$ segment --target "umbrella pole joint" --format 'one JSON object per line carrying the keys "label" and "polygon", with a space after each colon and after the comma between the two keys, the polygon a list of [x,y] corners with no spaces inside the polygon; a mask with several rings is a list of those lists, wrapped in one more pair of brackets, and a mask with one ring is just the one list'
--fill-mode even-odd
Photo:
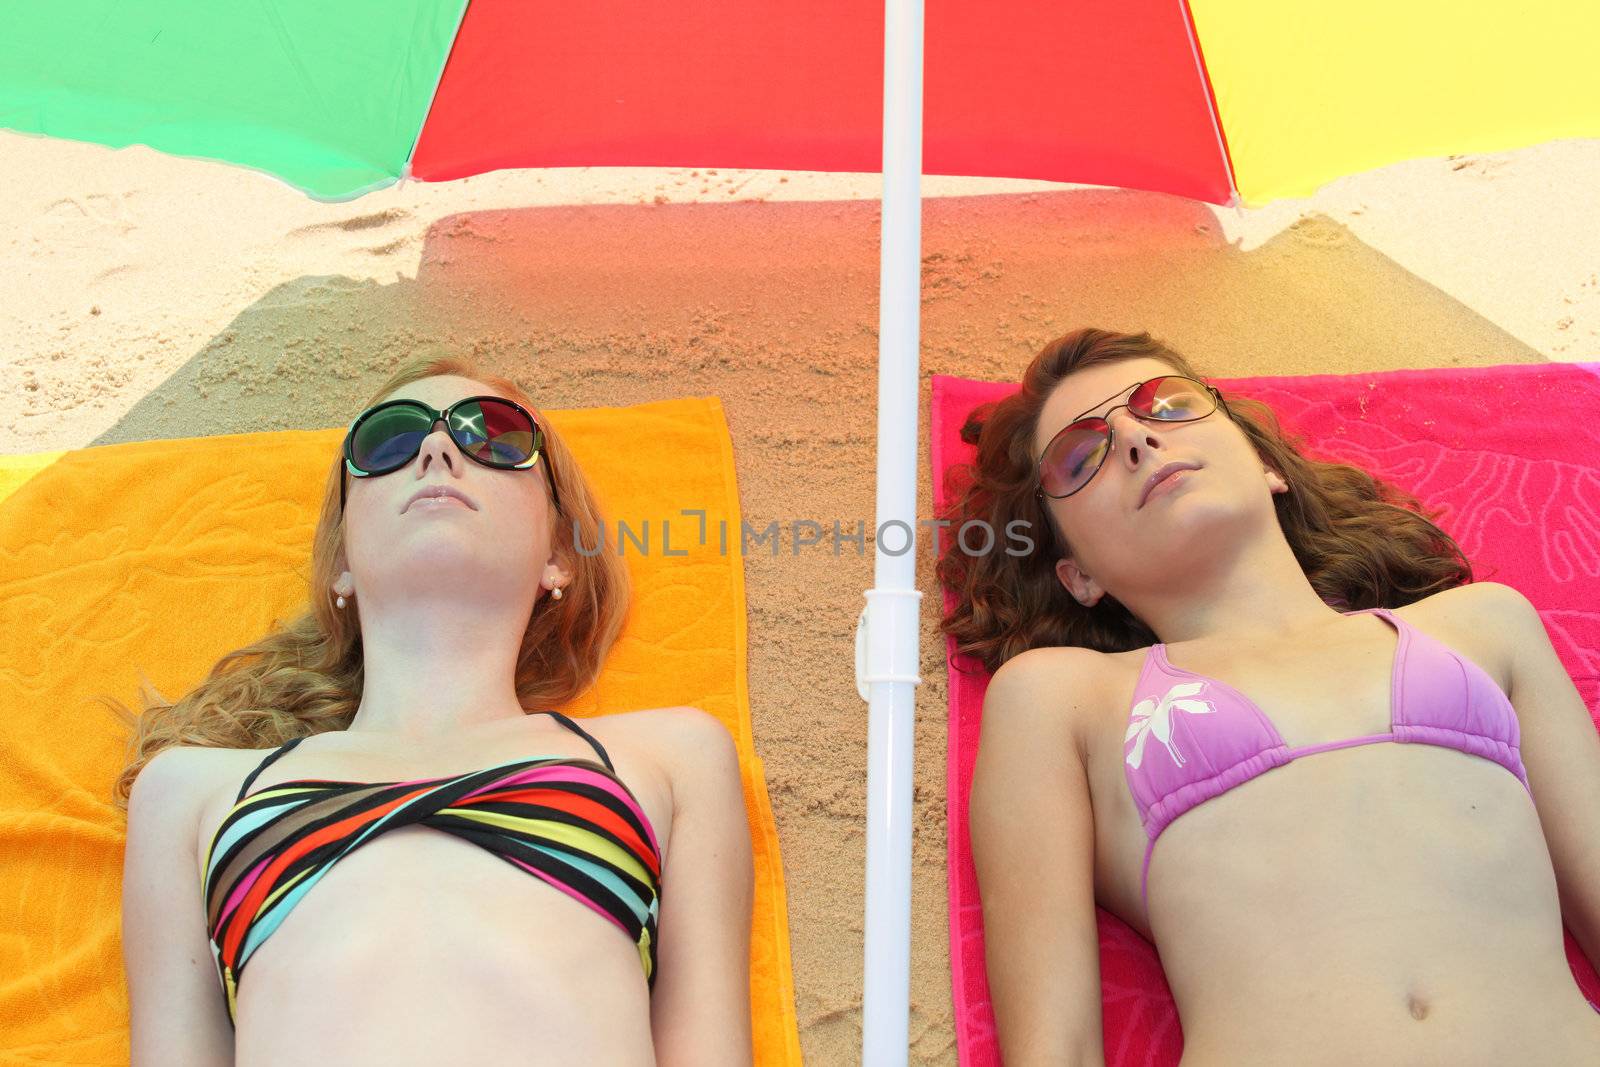
{"label": "umbrella pole joint", "polygon": [[[882,682],[897,682],[921,685],[923,680],[918,669],[918,650],[893,641],[897,632],[904,633],[895,617],[909,611],[915,621],[923,594],[920,590],[874,588],[865,592],[868,603],[861,611],[856,628],[855,659],[857,691],[862,700],[870,701],[872,684]],[[880,638],[877,642],[872,639],[874,628],[871,618],[875,601],[884,604],[883,617],[877,628]]]}

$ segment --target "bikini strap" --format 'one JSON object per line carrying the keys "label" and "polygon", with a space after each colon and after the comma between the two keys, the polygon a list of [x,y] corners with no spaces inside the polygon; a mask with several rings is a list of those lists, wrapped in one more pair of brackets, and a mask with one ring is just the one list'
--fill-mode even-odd
{"label": "bikini strap", "polygon": [[308,735],[303,735],[293,739],[269,753],[245,779],[236,798],[236,804],[243,800],[250,786],[264,769],[276,760],[291,750]]}
{"label": "bikini strap", "polygon": [[570,718],[558,712],[552,711],[546,711],[550,716],[569,730],[584,738],[596,752],[607,769],[615,773],[615,769],[604,747],[591,735]]}

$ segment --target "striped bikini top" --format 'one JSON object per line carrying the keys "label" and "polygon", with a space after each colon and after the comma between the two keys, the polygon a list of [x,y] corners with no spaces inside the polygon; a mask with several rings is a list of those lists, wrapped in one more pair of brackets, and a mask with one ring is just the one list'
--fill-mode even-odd
{"label": "striped bikini top", "polygon": [[1137,683],[1125,740],[1125,776],[1147,836],[1141,879],[1141,896],[1148,904],[1148,872],[1156,840],[1168,825],[1190,810],[1270,770],[1314,753],[1380,742],[1417,743],[1451,748],[1497,763],[1514,775],[1531,797],[1531,788],[1520,754],[1520,730],[1516,710],[1499,686],[1480,667],[1384,607],[1342,612],[1346,615],[1375,613],[1397,630],[1397,643],[1391,666],[1390,718],[1388,731],[1298,747],[1288,745],[1271,720],[1254,702],[1223,682],[1172,665],[1162,643],[1149,648]]}
{"label": "striped bikini top", "polygon": [[633,793],[620,781],[604,747],[565,715],[546,712],[593,747],[600,760],[551,757],[523,759],[452,777],[373,783],[310,779],[281,782],[246,797],[246,792],[261,771],[305,739],[297,737],[269,754],[247,777],[208,849],[203,887],[210,943],[232,1022],[236,1024],[237,987],[247,962],[318,880],[344,856],[387,831],[403,826],[423,825],[452,834],[486,850],[581,902],[612,922],[636,944],[648,984],[654,985],[661,854],[652,826]]}

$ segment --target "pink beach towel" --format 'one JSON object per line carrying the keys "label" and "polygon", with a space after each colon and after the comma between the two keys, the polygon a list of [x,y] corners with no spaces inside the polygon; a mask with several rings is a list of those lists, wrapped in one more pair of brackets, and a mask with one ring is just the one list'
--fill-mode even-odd
{"label": "pink beach towel", "polygon": [[[1600,729],[1600,459],[1600,364],[1507,366],[1315,376],[1212,379],[1218,387],[1269,403],[1287,431],[1304,436],[1313,455],[1359,466],[1414,493],[1427,507],[1444,509],[1438,521],[1455,537],[1480,580],[1496,580],[1520,590],[1537,606],[1556,650]],[[986,980],[981,909],[968,838],[966,809],[988,674],[949,645],[948,863],[952,975],[960,1062],[971,1067],[1001,1063]],[[1153,946],[1102,909],[1098,914],[1107,1067],[1155,1067],[1178,1064],[1183,1042],[1174,1004]],[[1014,392],[1017,385],[935,376],[932,383],[931,451],[936,507],[945,508],[948,468],[971,461],[973,449],[960,441],[960,428],[973,407]],[[1567,933],[1566,951],[1579,985],[1591,1002],[1600,1005],[1600,978]]]}

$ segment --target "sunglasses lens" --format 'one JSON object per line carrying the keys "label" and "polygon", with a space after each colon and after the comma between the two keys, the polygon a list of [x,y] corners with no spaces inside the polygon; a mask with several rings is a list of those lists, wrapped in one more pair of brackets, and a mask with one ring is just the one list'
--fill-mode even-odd
{"label": "sunglasses lens", "polygon": [[[1048,496],[1061,497],[1078,491],[1092,478],[1106,457],[1110,442],[1109,425],[1103,417],[1087,417],[1067,427],[1050,442],[1040,462],[1040,486]],[[1201,419],[1216,410],[1216,397],[1204,384],[1185,377],[1173,375],[1152,379],[1139,385],[1128,398],[1127,407],[1140,418],[1161,421],[1183,422]]]}
{"label": "sunglasses lens", "polygon": [[451,432],[461,449],[480,461],[495,466],[514,466],[529,460],[537,446],[537,432],[531,419],[520,409],[512,404],[485,399],[462,406],[453,414]]}
{"label": "sunglasses lens", "polygon": [[[484,399],[458,406],[450,417],[450,433],[462,452],[490,466],[512,467],[527,461],[538,446],[539,435],[533,421],[523,410],[508,402]],[[397,404],[376,410],[358,425],[351,443],[354,464],[367,474],[380,474],[400,468],[416,456],[424,439],[433,430],[430,414],[410,404]]]}
{"label": "sunglasses lens", "polygon": [[1213,411],[1215,406],[1213,395],[1201,384],[1185,377],[1167,376],[1144,382],[1129,399],[1129,407],[1143,417],[1166,421],[1190,421],[1201,418]]}
{"label": "sunglasses lens", "polygon": [[419,451],[421,442],[430,430],[428,414],[407,404],[378,409],[363,420],[356,430],[351,443],[352,458],[357,468],[369,473],[383,473],[403,465]]}
{"label": "sunglasses lens", "polygon": [[1099,419],[1069,426],[1055,437],[1047,447],[1041,462],[1041,486],[1048,495],[1058,497],[1077,491],[1091,478],[1104,459],[1109,442],[1109,436],[1103,421]]}

